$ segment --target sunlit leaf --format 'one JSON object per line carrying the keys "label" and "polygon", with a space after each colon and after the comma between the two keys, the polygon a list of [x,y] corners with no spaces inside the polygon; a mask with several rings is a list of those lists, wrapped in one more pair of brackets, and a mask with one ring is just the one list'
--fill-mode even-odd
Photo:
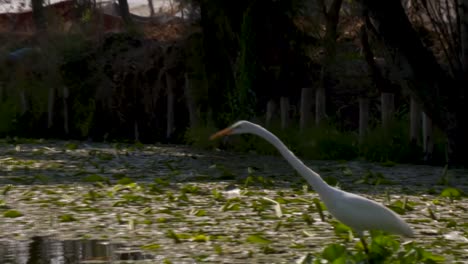
{"label": "sunlit leaf", "polygon": [[215,244],[214,246],[213,244],[214,252],[215,250],[216,254],[221,255],[223,255],[223,250],[222,246],[221,246],[217,244]]}
{"label": "sunlit leaf", "polygon": [[198,217],[205,216],[206,216],[207,212],[206,214],[206,210],[202,209],[192,209],[190,213],[191,215],[200,216]]}
{"label": "sunlit leaf", "polygon": [[272,243],[272,241],[266,238],[265,238],[259,234],[254,234],[249,236],[248,236],[246,240],[247,242],[257,244],[268,244]]}
{"label": "sunlit leaf", "polygon": [[13,218],[24,216],[22,215],[24,214],[16,210],[8,210],[3,213],[4,217]]}
{"label": "sunlit leaf", "polygon": [[130,178],[126,177],[122,178],[117,181],[117,184],[125,185],[129,184],[134,183],[134,180]]}
{"label": "sunlit leaf", "polygon": [[190,193],[195,194],[199,192],[200,191],[198,186],[190,184],[186,184],[188,185],[183,186],[181,189],[182,192],[186,193]]}
{"label": "sunlit leaf", "polygon": [[62,222],[70,222],[77,221],[77,219],[73,216],[69,214],[63,214],[65,215],[60,215],[59,217],[59,221]]}
{"label": "sunlit leaf", "polygon": [[451,187],[448,187],[443,190],[440,195],[442,197],[446,197],[452,199],[460,199],[462,195],[462,193],[459,189]]}
{"label": "sunlit leaf", "polygon": [[145,250],[154,251],[158,250],[161,246],[160,245],[155,243],[150,243],[152,244],[147,244],[140,247],[141,249]]}
{"label": "sunlit leaf", "polygon": [[192,241],[197,242],[205,242],[209,241],[209,236],[203,235],[204,234],[200,234],[198,235],[197,235],[193,237],[192,236]]}
{"label": "sunlit leaf", "polygon": [[213,189],[212,192],[212,194],[215,200],[219,201],[224,199],[223,194],[219,191],[215,189]]}

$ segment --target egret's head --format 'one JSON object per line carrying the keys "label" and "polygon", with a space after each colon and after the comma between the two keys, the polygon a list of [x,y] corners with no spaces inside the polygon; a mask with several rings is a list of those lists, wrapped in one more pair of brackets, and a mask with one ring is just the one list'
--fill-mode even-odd
{"label": "egret's head", "polygon": [[210,137],[211,140],[216,139],[216,138],[228,135],[238,134],[251,133],[253,128],[257,125],[250,122],[242,120],[237,122],[230,126],[224,129],[217,132]]}

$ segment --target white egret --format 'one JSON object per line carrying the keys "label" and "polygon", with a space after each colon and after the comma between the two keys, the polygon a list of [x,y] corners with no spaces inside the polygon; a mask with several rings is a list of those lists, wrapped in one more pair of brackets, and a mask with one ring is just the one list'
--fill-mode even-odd
{"label": "white egret", "polygon": [[332,216],[354,230],[361,239],[366,251],[367,247],[362,237],[365,230],[380,230],[396,234],[410,237],[414,236],[412,228],[396,213],[381,204],[361,196],[338,189],[327,184],[320,176],[320,175],[309,168],[301,161],[273,134],[264,128],[256,124],[246,121],[239,121],[234,124],[212,135],[209,139],[214,139],[225,135],[242,134],[254,134],[264,139],[273,145],[289,163],[293,168],[299,172],[318,194]]}

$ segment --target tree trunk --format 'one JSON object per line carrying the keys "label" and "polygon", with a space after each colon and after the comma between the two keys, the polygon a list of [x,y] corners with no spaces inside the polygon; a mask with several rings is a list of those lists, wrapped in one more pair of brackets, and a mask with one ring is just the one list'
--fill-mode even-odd
{"label": "tree trunk", "polygon": [[343,0],[333,0],[333,1],[327,11],[326,1],[322,0],[319,0],[318,3],[319,4],[325,19],[326,26],[323,47],[324,45],[325,53],[323,59],[321,72],[320,77],[319,87],[316,91],[316,123],[318,124],[325,118],[326,114],[325,99],[326,101],[326,91],[328,87],[328,80],[331,78],[330,73],[330,66],[334,63],[336,56],[336,41],[338,34],[338,26],[340,11]]}
{"label": "tree trunk", "polygon": [[467,73],[468,75],[468,0],[461,0],[457,3],[459,3],[458,13],[460,17],[460,28],[461,50],[461,54],[462,60],[463,72],[465,79],[466,82],[468,78]]}
{"label": "tree trunk", "polygon": [[191,85],[188,73],[184,73],[185,81],[185,87],[184,85],[185,92],[185,96],[188,112],[189,110],[189,115],[190,127],[192,128],[198,126],[199,122],[199,120],[197,108],[194,96],[193,96],[191,88]]}
{"label": "tree trunk", "polygon": [[390,52],[398,59],[397,64],[402,79],[407,81],[412,95],[432,121],[446,133],[448,142],[449,163],[455,165],[468,165],[468,140],[466,136],[468,132],[465,109],[468,102],[464,95],[464,90],[467,83],[464,76],[457,76],[453,78],[442,68],[431,51],[423,45],[422,41],[410,22],[400,1],[387,1],[359,0],[363,7],[368,12],[369,16],[374,20],[370,23]]}
{"label": "tree trunk", "polygon": [[148,5],[150,12],[150,17],[154,17],[155,13],[153,2],[153,0],[148,0]]}
{"label": "tree trunk", "polygon": [[275,100],[269,100],[267,104],[266,119],[266,125],[268,128],[271,124],[274,118],[274,116],[276,109],[276,105],[274,101]]}
{"label": "tree trunk", "polygon": [[368,98],[360,97],[359,100],[359,139],[360,143],[362,143],[366,135],[368,130],[369,118],[369,100]]}
{"label": "tree trunk", "polygon": [[128,2],[127,0],[118,0],[120,14],[126,25],[132,24],[131,23],[131,19]]}
{"label": "tree trunk", "polygon": [[300,129],[303,130],[312,124],[313,124],[313,110],[314,90],[311,88],[302,88],[301,95],[300,116]]}
{"label": "tree trunk", "polygon": [[174,126],[175,121],[174,118],[174,83],[175,85],[173,78],[170,74],[166,73],[166,81],[167,101],[167,123],[166,138],[169,139],[171,137],[175,127]]}
{"label": "tree trunk", "polygon": [[317,125],[319,125],[326,117],[326,102],[325,91],[324,87],[319,87],[316,90],[315,101],[316,99],[315,110],[316,117],[315,120]]}
{"label": "tree trunk", "polygon": [[418,145],[422,144],[421,143],[421,131],[422,113],[420,105],[418,104],[414,98],[411,98],[410,113],[410,140],[413,144]]}
{"label": "tree trunk", "polygon": [[383,128],[388,129],[393,120],[394,116],[395,105],[394,107],[394,94],[390,93],[381,93],[381,112],[382,124]]}
{"label": "tree trunk", "polygon": [[281,121],[281,127],[282,129],[286,129],[289,125],[290,121],[289,114],[290,106],[289,102],[289,98],[285,97],[281,97],[280,100]]}
{"label": "tree trunk", "polygon": [[32,9],[33,13],[33,20],[37,31],[40,32],[44,31],[46,28],[46,20],[43,3],[43,0],[31,0]]}
{"label": "tree trunk", "polygon": [[203,33],[202,35],[204,70],[206,76],[208,92],[208,101],[211,102],[210,107],[212,111],[212,116],[215,126],[222,127],[229,125],[228,121],[223,114],[227,112],[232,112],[233,110],[230,105],[225,103],[229,99],[226,91],[232,91],[237,88],[236,85],[233,66],[230,55],[234,41],[227,41],[230,37],[231,32],[227,31],[220,23],[215,23],[220,20],[222,15],[218,12],[213,12],[213,7],[215,10],[217,5],[213,6],[214,2],[206,1],[200,1],[200,13],[201,19],[200,23]]}
{"label": "tree trunk", "polygon": [[376,88],[382,92],[395,92],[396,88],[388,78],[388,76],[384,76],[384,73],[382,73],[381,69],[377,64],[375,60],[375,56],[373,52],[369,43],[367,31],[365,24],[361,28],[360,37],[362,46],[362,50],[364,54],[364,57],[368,67],[370,77]]}

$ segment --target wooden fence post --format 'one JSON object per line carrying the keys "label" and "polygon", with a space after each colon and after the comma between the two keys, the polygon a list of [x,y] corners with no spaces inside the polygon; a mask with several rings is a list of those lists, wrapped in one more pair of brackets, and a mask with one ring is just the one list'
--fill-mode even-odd
{"label": "wooden fence post", "polygon": [[188,112],[189,110],[189,117],[190,127],[192,128],[198,126],[199,122],[199,121],[196,103],[191,89],[192,89],[191,84],[187,71],[184,75],[185,82],[184,89],[185,96]]}
{"label": "wooden fence post", "polygon": [[271,125],[272,120],[273,120],[276,109],[276,105],[273,99],[269,100],[267,104],[266,119],[266,125],[267,127]]}
{"label": "wooden fence post", "polygon": [[318,87],[316,90],[316,106],[315,104],[316,113],[315,111],[316,117],[316,124],[319,125],[322,121],[322,120],[326,118],[326,104],[325,89],[322,87]]}
{"label": "wooden fence post", "polygon": [[49,87],[48,100],[48,128],[51,128],[53,124],[53,120],[55,97],[55,87]]}
{"label": "wooden fence post", "polygon": [[313,114],[312,110],[313,104],[314,90],[311,88],[302,88],[301,93],[300,115],[300,129],[303,130],[307,127],[311,125],[313,122]]}
{"label": "wooden fence post", "polygon": [[414,144],[420,145],[421,143],[421,135],[422,117],[422,113],[420,105],[415,101],[413,97],[411,98],[410,109],[410,141]]}
{"label": "wooden fence post", "polygon": [[21,115],[23,115],[29,108],[27,100],[26,92],[23,88],[20,92],[21,108]]}
{"label": "wooden fence post", "polygon": [[360,97],[359,100],[359,142],[362,143],[366,135],[368,130],[369,118],[369,99],[364,97]]}
{"label": "wooden fence post", "polygon": [[135,120],[134,123],[134,138],[135,142],[139,142],[139,130],[137,120]]}
{"label": "wooden fence post", "polygon": [[174,89],[175,81],[174,81],[172,76],[166,72],[166,81],[167,101],[167,122],[166,133],[166,137],[168,140],[171,136],[175,128],[174,121]]}
{"label": "wooden fence post", "polygon": [[281,121],[281,128],[284,129],[288,127],[289,125],[290,120],[289,119],[289,113],[290,107],[289,98],[285,97],[281,97],[280,100]]}
{"label": "wooden fence post", "polygon": [[69,132],[69,125],[68,106],[69,90],[67,86],[64,86],[63,89],[63,104],[64,124],[64,128],[65,134],[68,134]]}
{"label": "wooden fence post", "polygon": [[384,128],[388,128],[393,119],[394,112],[395,108],[394,103],[394,95],[393,93],[389,93],[383,92],[381,95],[381,111],[382,125]]}
{"label": "wooden fence post", "polygon": [[431,159],[432,157],[433,150],[434,146],[433,135],[433,125],[432,121],[429,116],[425,113],[423,112],[422,118],[423,128],[423,148],[425,155],[424,160],[427,161]]}

